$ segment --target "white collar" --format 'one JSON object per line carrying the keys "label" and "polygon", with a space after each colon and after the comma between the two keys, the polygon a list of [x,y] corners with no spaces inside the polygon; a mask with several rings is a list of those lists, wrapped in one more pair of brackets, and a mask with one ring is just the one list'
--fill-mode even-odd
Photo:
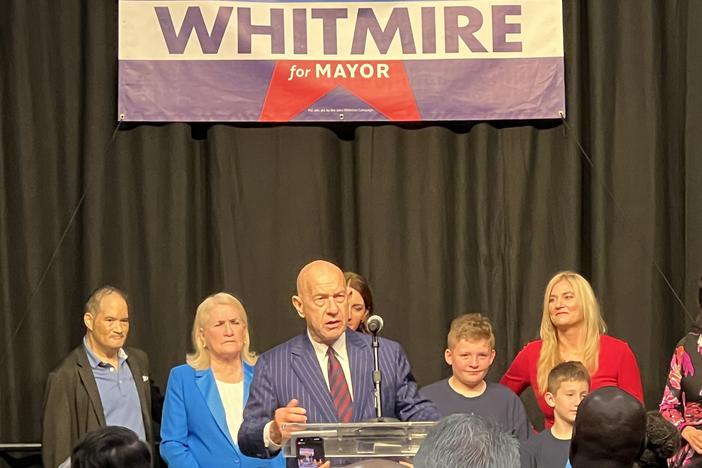
{"label": "white collar", "polygon": [[[346,346],[346,330],[340,336],[331,346],[334,350],[337,356],[341,357],[346,359],[347,355]],[[313,339],[308,328],[307,334],[315,352],[318,357],[326,357],[329,346],[323,343],[319,343]]]}

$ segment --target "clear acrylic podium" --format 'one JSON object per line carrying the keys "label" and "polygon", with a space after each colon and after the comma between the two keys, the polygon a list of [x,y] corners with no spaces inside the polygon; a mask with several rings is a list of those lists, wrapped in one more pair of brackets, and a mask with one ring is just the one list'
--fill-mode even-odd
{"label": "clear acrylic podium", "polygon": [[292,433],[290,441],[283,448],[285,457],[295,457],[296,440],[302,437],[321,437],[324,442],[325,458],[372,458],[376,457],[391,458],[413,458],[429,430],[437,423],[433,422],[359,422],[357,423],[332,423],[302,424],[296,425],[303,429]]}

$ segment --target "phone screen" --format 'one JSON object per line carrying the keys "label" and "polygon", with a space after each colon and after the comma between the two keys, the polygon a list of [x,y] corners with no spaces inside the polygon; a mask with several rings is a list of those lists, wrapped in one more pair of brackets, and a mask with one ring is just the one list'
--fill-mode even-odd
{"label": "phone screen", "polygon": [[301,437],[296,440],[296,454],[299,468],[317,468],[320,464],[324,462],[324,444],[321,437]]}

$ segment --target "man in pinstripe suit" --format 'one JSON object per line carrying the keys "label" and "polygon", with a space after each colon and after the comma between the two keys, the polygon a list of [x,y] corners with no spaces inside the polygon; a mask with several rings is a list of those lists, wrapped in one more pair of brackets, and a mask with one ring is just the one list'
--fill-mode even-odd
{"label": "man in pinstripe suit", "polygon": [[[246,455],[267,458],[275,455],[290,436],[290,424],[369,420],[375,417],[373,398],[373,358],[370,336],[347,330],[348,306],[348,291],[341,269],[329,262],[318,260],[305,266],[297,277],[297,295],[293,296],[292,302],[300,317],[306,319],[307,331],[262,354],[257,363],[242,426],[238,437],[240,448]],[[382,415],[404,420],[438,420],[441,416],[432,402],[420,396],[405,353],[397,342],[381,339],[379,363],[382,374]],[[340,364],[351,401],[350,410],[345,405],[340,408],[336,394],[338,385],[329,386],[331,362]],[[331,378],[333,383],[338,372],[338,364]]]}

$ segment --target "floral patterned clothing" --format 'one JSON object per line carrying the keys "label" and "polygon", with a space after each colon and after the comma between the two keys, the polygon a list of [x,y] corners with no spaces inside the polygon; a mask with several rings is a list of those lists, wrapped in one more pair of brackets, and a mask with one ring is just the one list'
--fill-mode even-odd
{"label": "floral patterned clothing", "polygon": [[[687,426],[691,426],[702,429],[702,336],[698,333],[688,333],[676,346],[670,365],[670,370],[659,409],[664,418],[674,424],[680,432]],[[680,451],[669,460],[670,467],[680,467],[688,464],[694,459],[701,458],[684,439]]]}

